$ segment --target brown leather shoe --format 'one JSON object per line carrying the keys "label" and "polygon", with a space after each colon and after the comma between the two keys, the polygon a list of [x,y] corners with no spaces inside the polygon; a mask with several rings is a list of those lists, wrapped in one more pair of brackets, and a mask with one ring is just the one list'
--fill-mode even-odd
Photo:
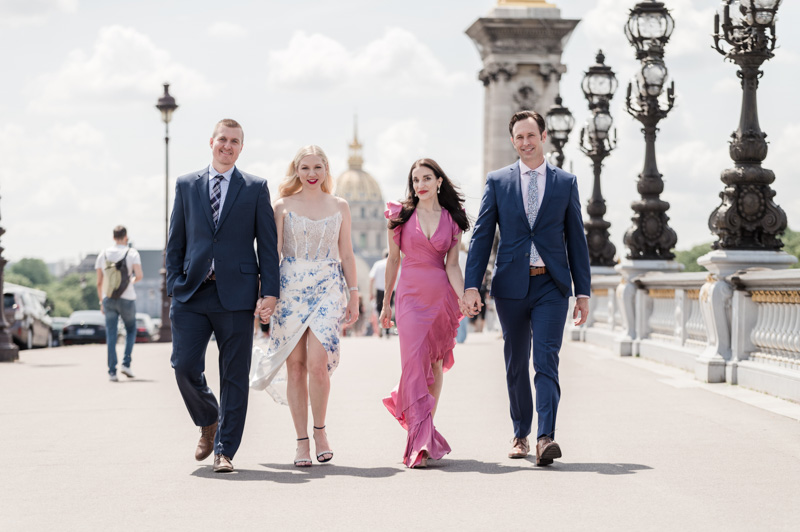
{"label": "brown leather shoe", "polygon": [[543,466],[552,464],[554,459],[562,457],[562,453],[559,445],[546,435],[537,440],[536,451],[536,466]]}
{"label": "brown leather shoe", "polygon": [[202,461],[211,455],[214,445],[214,440],[217,429],[218,422],[214,422],[212,425],[201,427],[201,436],[196,449],[195,458],[198,461]]}
{"label": "brown leather shoe", "polygon": [[221,454],[216,454],[213,467],[213,471],[216,473],[220,473],[233,472],[234,468],[232,464],[231,459]]}
{"label": "brown leather shoe", "polygon": [[518,438],[516,437],[512,439],[512,449],[507,456],[510,458],[525,458],[528,454],[530,450],[529,444],[527,438]]}

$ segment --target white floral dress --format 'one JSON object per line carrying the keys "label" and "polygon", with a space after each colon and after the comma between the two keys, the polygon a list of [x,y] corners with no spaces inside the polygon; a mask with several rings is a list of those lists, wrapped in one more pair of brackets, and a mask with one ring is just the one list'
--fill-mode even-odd
{"label": "white floral dress", "polygon": [[346,286],[338,253],[338,241],[342,219],[341,212],[316,221],[289,211],[285,216],[283,227],[282,261],[280,267],[280,297],[271,321],[271,334],[265,353],[260,347],[254,346],[250,380],[250,387],[257,390],[265,390],[279,403],[286,404],[286,377],[285,362],[308,327],[328,353],[328,371],[331,375],[339,363],[339,333],[345,314],[347,302]]}

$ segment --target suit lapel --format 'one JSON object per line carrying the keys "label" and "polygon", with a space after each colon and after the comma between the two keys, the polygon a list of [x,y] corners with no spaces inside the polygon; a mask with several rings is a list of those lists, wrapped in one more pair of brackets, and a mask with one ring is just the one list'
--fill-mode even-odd
{"label": "suit lapel", "polygon": [[549,198],[553,195],[556,181],[555,178],[555,170],[548,163],[546,167],[547,168],[546,175],[545,190],[541,206],[538,212],[536,221],[534,223],[534,229],[539,224],[539,220],[546,216],[549,203],[550,205]]}
{"label": "suit lapel", "polygon": [[228,189],[217,226],[218,231],[226,218],[233,208],[233,205],[240,190],[243,185],[244,179],[236,167],[232,173]]}
{"label": "suit lapel", "polygon": [[200,203],[210,225],[212,232],[214,229],[213,214],[212,212],[209,191],[209,185],[208,168],[200,172],[196,180],[196,186],[195,187],[198,193]]}
{"label": "suit lapel", "polygon": [[525,211],[524,200],[522,196],[521,179],[519,161],[510,168],[510,178],[512,181],[512,189],[515,200],[516,207],[523,219],[526,226],[528,226],[528,222],[527,215]]}

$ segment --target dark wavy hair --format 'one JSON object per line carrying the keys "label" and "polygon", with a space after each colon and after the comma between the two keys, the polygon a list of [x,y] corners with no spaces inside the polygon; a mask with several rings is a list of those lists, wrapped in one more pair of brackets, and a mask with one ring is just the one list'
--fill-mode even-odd
{"label": "dark wavy hair", "polygon": [[388,224],[389,229],[393,229],[407,222],[415,210],[419,200],[414,193],[412,172],[419,167],[426,167],[433,171],[436,178],[442,178],[441,189],[438,195],[438,200],[441,206],[448,211],[452,219],[462,231],[467,231],[471,225],[463,208],[464,196],[453,184],[438,164],[431,158],[422,158],[412,164],[408,177],[408,196],[401,204],[402,208],[397,218],[391,219]]}

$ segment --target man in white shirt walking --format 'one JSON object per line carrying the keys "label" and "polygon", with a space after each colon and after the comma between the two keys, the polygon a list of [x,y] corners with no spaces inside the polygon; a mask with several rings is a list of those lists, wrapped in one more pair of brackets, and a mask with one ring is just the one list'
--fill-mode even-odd
{"label": "man in white shirt walking", "polygon": [[129,247],[126,227],[120,225],[114,228],[113,233],[115,244],[99,253],[96,261],[98,297],[106,320],[106,339],[108,354],[109,381],[118,382],[116,343],[118,322],[121,317],[126,330],[126,339],[124,355],[120,372],[130,378],[134,377],[131,368],[131,357],[136,335],[136,315],[135,302],[136,296],[133,284],[143,278],[140,255],[136,249]]}
{"label": "man in white shirt walking", "polygon": [[[383,258],[375,262],[372,267],[369,274],[370,282],[370,301],[374,302],[374,306],[378,314],[382,308],[385,294],[385,275],[388,255],[388,251],[384,250]],[[379,335],[389,338],[389,329],[378,329]]]}

